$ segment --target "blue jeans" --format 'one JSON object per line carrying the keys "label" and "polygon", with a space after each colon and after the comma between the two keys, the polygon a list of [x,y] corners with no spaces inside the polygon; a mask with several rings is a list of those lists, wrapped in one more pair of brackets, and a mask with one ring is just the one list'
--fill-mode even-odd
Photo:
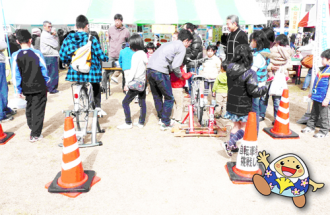
{"label": "blue jeans", "polygon": [[[192,75],[191,78],[188,79],[189,95],[191,95],[192,82],[194,75]],[[187,69],[189,73],[190,72],[194,72],[197,74],[197,76],[199,72],[198,71],[198,66],[197,68],[197,72],[195,72],[195,70],[195,68],[191,68]]]}
{"label": "blue jeans", "polygon": [[279,107],[280,106],[281,96],[272,96],[274,109],[274,121],[275,121]]}
{"label": "blue jeans", "polygon": [[[171,125],[170,124],[170,118],[172,111],[174,103],[174,97],[172,92],[172,88],[170,79],[170,75],[162,73],[159,72],[148,68],[147,73],[147,78],[149,82],[151,91],[152,93],[158,117],[167,126]],[[164,101],[163,103],[163,99],[164,97]]]}
{"label": "blue jeans", "polygon": [[292,48],[296,49],[296,48],[293,42],[290,42],[290,48]]}
{"label": "blue jeans", "polygon": [[54,56],[44,56],[45,59],[48,72],[48,76],[50,77],[50,81],[47,85],[48,91],[49,92],[51,93],[56,91],[58,87],[59,79],[58,57]]}
{"label": "blue jeans", "polygon": [[256,113],[257,123],[257,130],[259,134],[259,118],[261,110],[261,102],[262,102],[260,98],[260,97],[258,98],[253,98],[252,101],[252,111]]}
{"label": "blue jeans", "polygon": [[309,69],[308,72],[307,77],[306,75],[303,85],[303,87],[301,88],[305,89],[309,87],[312,77],[312,69]]}
{"label": "blue jeans", "polygon": [[11,109],[7,107],[8,103],[8,86],[6,78],[6,74],[5,63],[0,63],[0,120],[2,120],[6,118],[6,114],[10,114],[12,111]]}
{"label": "blue jeans", "polygon": [[127,124],[131,124],[132,123],[131,116],[130,107],[129,105],[137,95],[139,99],[140,113],[139,124],[144,125],[146,116],[147,109],[146,104],[146,100],[145,102],[146,96],[146,90],[145,90],[142,92],[134,90],[129,90],[126,95],[122,103],[125,115],[125,121]]}

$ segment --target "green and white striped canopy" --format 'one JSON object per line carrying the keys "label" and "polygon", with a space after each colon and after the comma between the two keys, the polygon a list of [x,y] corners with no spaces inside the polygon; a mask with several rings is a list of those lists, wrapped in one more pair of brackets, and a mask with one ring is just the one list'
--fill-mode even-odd
{"label": "green and white striped canopy", "polygon": [[115,14],[119,13],[123,15],[124,20],[122,21],[126,24],[182,24],[188,22],[198,25],[225,25],[227,16],[233,14],[238,16],[240,20],[239,24],[244,25],[251,24],[255,25],[268,23],[265,17],[255,0],[92,0],[88,9],[87,16],[91,23],[113,23]]}

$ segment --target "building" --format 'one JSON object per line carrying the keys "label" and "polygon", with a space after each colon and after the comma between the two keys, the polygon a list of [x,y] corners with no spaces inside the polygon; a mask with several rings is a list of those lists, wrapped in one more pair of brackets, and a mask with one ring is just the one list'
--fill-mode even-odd
{"label": "building", "polygon": [[289,20],[290,18],[289,9],[289,5],[292,4],[301,4],[301,12],[300,16],[301,18],[316,4],[316,0],[256,0],[266,17],[269,22],[277,21],[280,20],[280,7],[283,3],[284,4],[286,5],[285,10],[285,20]]}

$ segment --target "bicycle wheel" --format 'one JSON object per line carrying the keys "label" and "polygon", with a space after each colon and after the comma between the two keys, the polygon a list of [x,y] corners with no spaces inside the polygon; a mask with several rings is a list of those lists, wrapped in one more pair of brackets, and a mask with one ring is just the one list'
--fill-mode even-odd
{"label": "bicycle wheel", "polygon": [[198,90],[197,94],[197,98],[196,102],[197,110],[196,109],[197,113],[197,117],[198,121],[202,126],[203,111],[203,107],[200,106],[200,101],[202,98],[200,96],[200,90]]}
{"label": "bicycle wheel", "polygon": [[81,128],[86,126],[86,120],[84,120],[85,115],[86,117],[86,112],[88,117],[89,99],[87,95],[87,89],[84,87],[82,87],[79,94],[79,99],[78,103],[79,107],[78,111],[76,114],[76,118],[77,130],[80,131],[81,131]]}
{"label": "bicycle wheel", "polygon": [[88,110],[94,110],[95,108],[94,93],[92,85],[89,83],[88,88],[88,99],[89,97],[88,102]]}

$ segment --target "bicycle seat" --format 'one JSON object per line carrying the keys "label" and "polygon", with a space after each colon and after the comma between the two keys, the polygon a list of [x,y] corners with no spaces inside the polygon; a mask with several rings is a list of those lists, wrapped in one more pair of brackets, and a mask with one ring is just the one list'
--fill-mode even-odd
{"label": "bicycle seat", "polygon": [[203,81],[207,80],[206,79],[204,76],[200,75],[195,75],[193,78],[194,81],[198,80]]}

